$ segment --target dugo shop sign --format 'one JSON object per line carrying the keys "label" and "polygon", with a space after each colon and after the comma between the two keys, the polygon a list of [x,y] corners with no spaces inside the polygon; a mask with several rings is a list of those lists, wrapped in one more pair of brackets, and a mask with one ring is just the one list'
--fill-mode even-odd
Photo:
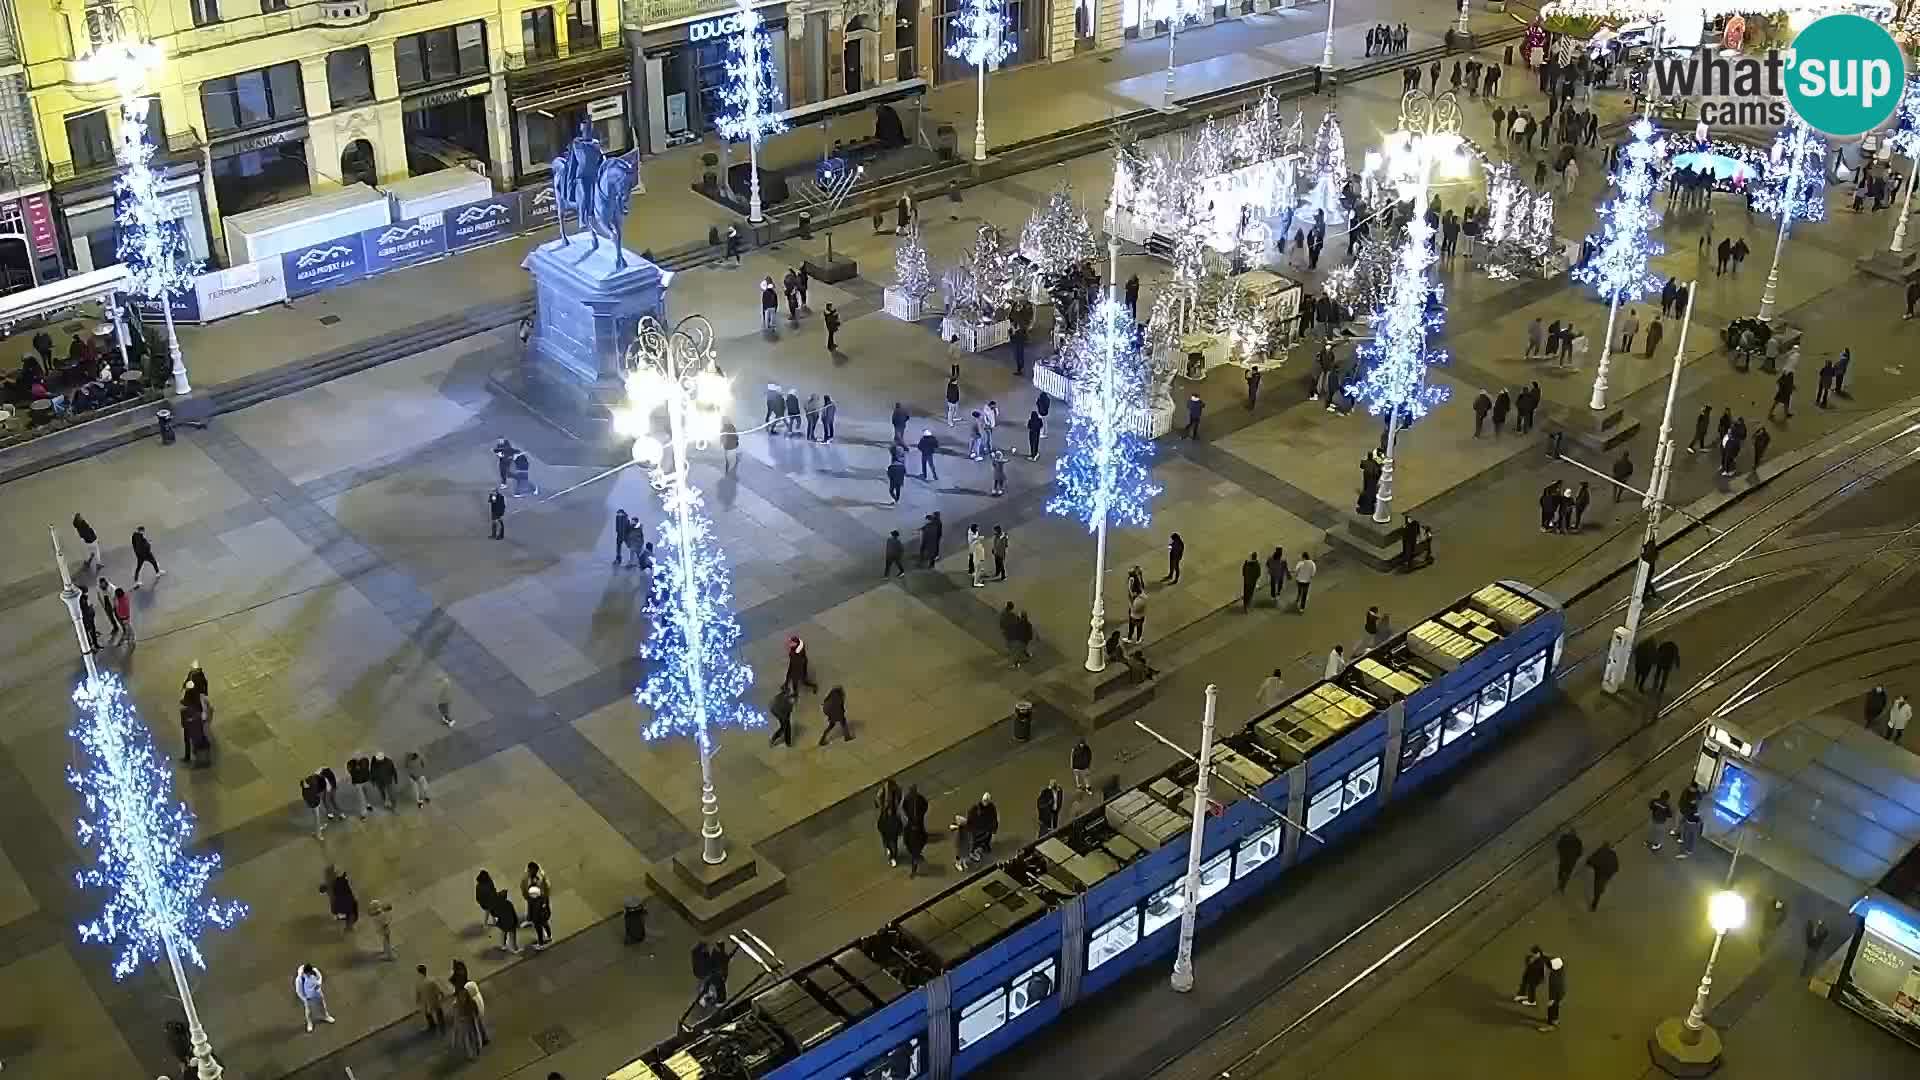
{"label": "dugo shop sign", "polygon": [[727,15],[701,20],[689,24],[687,40],[692,43],[725,38],[740,33],[742,28],[741,15],[736,12]]}

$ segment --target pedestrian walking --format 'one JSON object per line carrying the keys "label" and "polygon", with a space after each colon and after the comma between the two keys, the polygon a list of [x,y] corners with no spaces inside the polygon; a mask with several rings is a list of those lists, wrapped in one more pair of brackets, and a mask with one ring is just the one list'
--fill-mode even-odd
{"label": "pedestrian walking", "polygon": [[1777,380],[1775,393],[1767,415],[1768,420],[1773,418],[1774,408],[1783,409],[1785,418],[1791,418],[1791,401],[1795,386],[1793,373],[1789,371],[1780,373]]}
{"label": "pedestrian walking", "polygon": [[1147,595],[1143,592],[1130,596],[1127,612],[1127,642],[1137,644],[1144,640],[1144,623],[1147,610]]}
{"label": "pedestrian walking", "polygon": [[341,922],[349,934],[356,927],[360,912],[360,906],[347,875],[334,872],[331,866],[328,871],[328,885],[329,908],[334,920]]}
{"label": "pedestrian walking", "polygon": [[86,556],[82,563],[82,573],[89,568],[96,570],[104,569],[104,560],[96,531],[80,513],[76,512],[72,519],[72,526],[86,552]]}
{"label": "pedestrian walking", "polygon": [[1660,344],[1664,336],[1664,326],[1660,318],[1654,317],[1648,326],[1647,331],[1647,336],[1643,354],[1643,358],[1651,358]]}
{"label": "pedestrian walking", "polygon": [[1548,1007],[1545,1023],[1538,1026],[1538,1031],[1551,1032],[1557,1028],[1566,992],[1565,963],[1561,957],[1551,957],[1548,962],[1547,982],[1548,986]]}
{"label": "pedestrian walking", "polygon": [[337,776],[330,767],[322,766],[316,770],[315,774],[321,782],[321,799],[322,805],[329,819],[334,820],[344,819],[345,815],[339,802]]}
{"label": "pedestrian walking", "polygon": [[100,642],[95,612],[88,593],[83,590],[79,590],[79,604],[85,632],[89,642],[87,650],[88,655],[99,652]]}
{"label": "pedestrian walking", "polygon": [[1664,694],[1670,674],[1677,668],[1680,659],[1680,653],[1677,643],[1670,639],[1661,643],[1655,654],[1654,691],[1656,695]]}
{"label": "pedestrian walking", "polygon": [[1039,454],[1039,444],[1044,433],[1045,421],[1037,406],[1030,413],[1027,423],[1029,454],[1030,461],[1036,461]]}
{"label": "pedestrian walking", "polygon": [[990,494],[993,498],[1004,496],[1006,484],[1006,464],[1008,459],[1006,454],[1003,450],[995,449],[990,451],[990,461],[992,477],[992,488]]}
{"label": "pedestrian walking", "polygon": [[532,886],[527,893],[527,923],[533,927],[535,938],[532,947],[537,951],[543,951],[552,945],[551,918],[551,900],[549,890],[540,886]]}
{"label": "pedestrian walking", "polygon": [[493,923],[501,932],[500,950],[511,955],[518,955],[521,951],[517,941],[518,931],[522,921],[519,911],[515,906],[510,895],[505,890],[497,890],[490,911]]}
{"label": "pedestrian walking", "polygon": [[953,365],[945,390],[944,398],[946,406],[946,423],[951,426],[958,422],[959,415],[959,404],[961,397],[959,382],[959,365]]}
{"label": "pedestrian walking", "polygon": [[313,816],[316,838],[323,836],[327,817],[324,810],[321,795],[324,784],[316,774],[309,774],[300,781],[300,790],[302,801]]}
{"label": "pedestrian walking", "polygon": [[448,991],[429,975],[427,967],[423,964],[416,966],[417,978],[415,990],[415,1001],[430,1034],[445,1030],[447,1022],[446,1009]]}
{"label": "pedestrian walking", "polygon": [[854,737],[851,732],[846,711],[846,694],[842,686],[836,685],[829,689],[822,699],[822,711],[826,721],[818,745],[825,746],[831,733],[836,726],[840,728],[844,737],[843,741],[852,741]]}
{"label": "pedestrian walking", "polygon": [[1001,525],[995,524],[993,528],[990,548],[993,559],[993,580],[1006,581],[1006,560],[1010,545],[1010,537]]}
{"label": "pedestrian walking", "polygon": [[1303,553],[1302,557],[1294,566],[1292,574],[1297,589],[1296,610],[1302,612],[1306,611],[1310,587],[1318,569],[1317,564],[1308,553]]}
{"label": "pedestrian walking", "polygon": [[1581,531],[1584,514],[1591,503],[1590,482],[1582,481],[1571,501],[1571,525],[1572,531],[1577,532]]}
{"label": "pedestrian walking", "polygon": [[105,612],[111,629],[110,643],[118,643],[127,633],[127,626],[120,618],[115,603],[116,590],[107,577],[102,576],[98,579],[97,588],[99,609]]}
{"label": "pedestrian walking", "polygon": [[136,567],[133,576],[132,588],[138,590],[141,586],[140,573],[145,566],[152,566],[156,577],[165,575],[166,571],[157,563],[151,542],[146,533],[144,525],[136,527],[129,542],[136,559]]}
{"label": "pedestrian walking", "polygon": [[802,686],[817,690],[818,686],[810,676],[810,659],[804,640],[797,635],[788,635],[785,645],[787,661],[787,668],[783,684],[797,700]]}
{"label": "pedestrian walking", "polygon": [[977,524],[969,524],[967,534],[968,556],[968,570],[971,587],[984,589],[987,570],[988,549],[984,535]]}
{"label": "pedestrian walking", "polygon": [[1593,878],[1590,911],[1597,911],[1597,906],[1609,882],[1619,871],[1619,857],[1608,841],[1602,841],[1598,847],[1587,857],[1587,864],[1592,872]]}
{"label": "pedestrian walking", "polygon": [[1168,546],[1168,568],[1166,576],[1161,579],[1161,583],[1178,583],[1180,579],[1181,562],[1184,556],[1185,544],[1180,534],[1176,532],[1171,534]]}
{"label": "pedestrian walking", "polygon": [[1494,400],[1491,412],[1491,418],[1493,423],[1496,439],[1502,434],[1506,420],[1512,407],[1512,398],[1508,391],[1503,388]]}
{"label": "pedestrian walking", "polygon": [[905,577],[904,559],[904,546],[898,530],[891,530],[885,544],[884,553],[883,578],[896,576],[894,572],[898,571],[897,576]]}
{"label": "pedestrian walking", "polygon": [[1493,400],[1483,388],[1478,393],[1473,401],[1472,408],[1474,419],[1474,428],[1473,437],[1477,439],[1483,434],[1484,425],[1493,406]]}
{"label": "pedestrian walking", "polygon": [[901,802],[902,831],[901,837],[910,861],[910,877],[916,876],[923,860],[924,850],[929,838],[924,820],[927,812],[927,800],[918,792],[917,785],[910,785]]}
{"label": "pedestrian walking", "polygon": [[1242,586],[1242,607],[1243,613],[1250,611],[1250,606],[1261,576],[1262,565],[1257,552],[1250,552],[1247,559],[1241,564]]}
{"label": "pedestrian walking", "polygon": [[1754,434],[1753,445],[1753,471],[1757,474],[1766,452],[1770,445],[1772,438],[1767,428],[1762,427]]}
{"label": "pedestrian walking", "polygon": [[1660,850],[1670,830],[1673,813],[1669,791],[1664,789],[1648,803],[1649,817],[1648,831],[1645,843],[1649,850],[1656,851]]}
{"label": "pedestrian walking", "polygon": [[398,783],[398,769],[393,760],[380,751],[375,751],[372,756],[370,765],[373,788],[378,794],[385,809],[392,811],[395,807],[393,792]]}
{"label": "pedestrian walking", "polygon": [[403,767],[411,785],[416,802],[417,808],[422,808],[431,802],[431,791],[426,759],[420,750],[408,751],[403,761]]}
{"label": "pedestrian walking", "polygon": [[374,792],[371,773],[371,760],[364,751],[357,751],[347,761],[346,766],[350,781],[360,802],[362,819],[369,817],[374,799]]}
{"label": "pedestrian walking", "polygon": [[999,825],[998,811],[990,793],[983,792],[982,797],[967,811],[966,822],[973,836],[974,848],[979,856],[990,855],[992,842]]}
{"label": "pedestrian walking", "polygon": [[1882,685],[1876,685],[1867,694],[1865,700],[1865,727],[1871,730],[1878,726],[1878,722],[1889,705],[1889,694]]}
{"label": "pedestrian walking", "polygon": [[454,974],[450,980],[453,986],[453,1009],[452,1044],[470,1060],[478,1057],[481,1051],[490,1041],[485,1020],[485,1002],[477,983],[469,978],[464,964],[456,961]]}
{"label": "pedestrian walking", "polygon": [[1205,403],[1196,395],[1191,395],[1187,404],[1187,422],[1184,432],[1186,439],[1195,440],[1199,438],[1200,425]]}
{"label": "pedestrian walking", "polygon": [[1696,417],[1693,436],[1686,450],[1690,453],[1694,453],[1706,447],[1708,429],[1712,416],[1712,405],[1705,405]]}
{"label": "pedestrian walking", "polygon": [[1084,736],[1078,738],[1070,753],[1070,767],[1073,775],[1077,793],[1093,794],[1090,775],[1092,760],[1092,751]]}
{"label": "pedestrian walking", "polygon": [[903,825],[902,814],[902,792],[894,779],[888,777],[875,792],[876,827],[881,837],[890,867],[897,866],[899,840]]}
{"label": "pedestrian walking", "polygon": [[792,745],[792,730],[791,721],[793,710],[793,696],[784,684],[776,693],[769,705],[769,713],[775,722],[775,729],[769,740],[769,746],[784,743],[789,749]]}
{"label": "pedestrian walking", "polygon": [[903,490],[906,477],[906,467],[903,461],[896,457],[887,465],[885,474],[888,492],[891,504],[897,505],[899,501]]}
{"label": "pedestrian walking", "polygon": [[1286,697],[1283,669],[1276,667],[1261,683],[1257,693],[1257,699],[1262,709],[1270,709],[1279,705]]}
{"label": "pedestrian walking", "polygon": [[336,1022],[330,1011],[324,992],[324,974],[312,963],[302,963],[297,969],[293,981],[294,992],[301,1003],[306,1032],[311,1034],[316,1016],[325,1023],[331,1024]]}
{"label": "pedestrian walking", "polygon": [[1330,649],[1325,662],[1323,673],[1323,680],[1330,681],[1334,679],[1342,673],[1346,666],[1346,659],[1343,646],[1336,644]]}
{"label": "pedestrian walking", "polygon": [[778,308],[778,298],[773,279],[769,275],[764,277],[760,285],[762,322],[762,330],[771,332],[775,330],[775,325]]}
{"label": "pedestrian walking", "polygon": [[921,538],[918,565],[923,568],[930,568],[938,561],[944,527],[940,512],[935,511],[927,515],[920,531]]}
{"label": "pedestrian walking", "polygon": [[1843,349],[1834,363],[1834,382],[1833,391],[1844,397],[1849,396],[1844,389],[1844,381],[1850,368],[1851,356],[1851,349]]}
{"label": "pedestrian walking", "polygon": [[1530,1007],[1536,1005],[1538,988],[1545,979],[1549,968],[1549,958],[1537,944],[1529,947],[1523,963],[1523,968],[1516,991],[1512,1000]]}
{"label": "pedestrian walking", "polygon": [[1289,571],[1282,547],[1276,546],[1266,561],[1269,587],[1269,597],[1277,607],[1285,583],[1289,577]]}
{"label": "pedestrian walking", "polygon": [[1895,698],[1889,709],[1886,725],[1886,738],[1896,744],[1900,744],[1911,718],[1913,710],[1905,695]]}
{"label": "pedestrian walking", "polygon": [[842,325],[841,317],[833,303],[829,302],[825,307],[822,314],[822,320],[826,335],[826,348],[829,353],[837,352],[837,335]]}
{"label": "pedestrian walking", "polygon": [[1584,848],[1581,839],[1574,830],[1568,829],[1562,833],[1556,842],[1556,851],[1558,862],[1556,878],[1556,892],[1564,893],[1567,884],[1577,866]]}
{"label": "pedestrian walking", "polygon": [[1631,353],[1633,342],[1639,331],[1640,325],[1636,309],[1630,308],[1626,319],[1620,329],[1621,333],[1621,341],[1618,350],[1623,353]]}

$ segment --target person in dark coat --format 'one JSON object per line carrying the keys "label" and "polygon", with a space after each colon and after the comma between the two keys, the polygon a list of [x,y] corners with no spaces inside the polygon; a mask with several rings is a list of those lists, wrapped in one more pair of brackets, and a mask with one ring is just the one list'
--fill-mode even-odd
{"label": "person in dark coat", "polygon": [[997,808],[993,803],[990,793],[983,793],[979,801],[968,809],[965,822],[972,834],[975,851],[990,854],[993,837],[997,831],[999,823]]}
{"label": "person in dark coat", "polygon": [[1262,568],[1257,552],[1250,552],[1248,557],[1241,566],[1242,582],[1242,603],[1243,613],[1249,611],[1254,594],[1258,586]]}
{"label": "person in dark coat", "polygon": [[898,571],[898,576],[905,576],[904,561],[904,545],[897,530],[891,530],[885,544],[884,553],[883,577],[895,576],[893,572]]}
{"label": "person in dark coat", "polygon": [[786,642],[787,668],[783,685],[793,697],[798,698],[802,686],[817,690],[817,684],[811,679],[809,658],[804,641],[797,635],[789,635]]}
{"label": "person in dark coat", "polygon": [[1656,695],[1664,693],[1669,677],[1680,661],[1680,653],[1676,642],[1670,639],[1660,643],[1655,655],[1654,690]]}
{"label": "person in dark coat", "polygon": [[1571,828],[1561,834],[1556,843],[1556,850],[1558,861],[1556,891],[1563,892],[1577,866],[1584,847],[1580,838]]}
{"label": "person in dark coat", "polygon": [[1586,481],[1582,481],[1576,493],[1572,503],[1572,528],[1574,532],[1580,531],[1584,514],[1591,503],[1590,483]]}
{"label": "person in dark coat", "polygon": [[1503,434],[1504,425],[1512,406],[1512,399],[1508,391],[1503,388],[1494,400],[1491,411],[1491,416],[1496,438]]}
{"label": "person in dark coat", "polygon": [[1282,547],[1276,546],[1266,562],[1266,566],[1269,578],[1269,596],[1277,604],[1289,575],[1289,569]]}
{"label": "person in dark coat", "polygon": [[793,709],[793,698],[787,687],[783,684],[769,704],[769,712],[777,725],[769,741],[770,746],[783,742],[788,747],[792,747],[792,732],[791,721]]}
{"label": "person in dark coat", "polygon": [[330,911],[335,919],[344,923],[348,931],[353,929],[359,916],[359,905],[347,876],[335,873],[331,878],[329,884],[329,899]]}
{"label": "person in dark coat", "polygon": [[1485,421],[1493,406],[1493,402],[1490,396],[1482,389],[1476,396],[1472,404],[1472,410],[1474,417],[1474,438],[1480,437],[1483,431]]}
{"label": "person in dark coat", "polygon": [[902,794],[896,782],[889,777],[876,792],[874,803],[876,811],[876,825],[886,851],[890,867],[897,866],[899,840],[903,825],[901,808]]}
{"label": "person in dark coat", "polygon": [[842,730],[845,741],[851,741],[853,737],[850,730],[846,709],[846,695],[842,686],[836,685],[830,688],[822,700],[822,710],[826,721],[818,745],[825,746],[832,731],[836,726]]}
{"label": "person in dark coat", "polygon": [[1617,853],[1612,849],[1610,842],[1603,841],[1587,858],[1587,863],[1593,873],[1593,888],[1590,903],[1590,911],[1597,911],[1597,906],[1611,878],[1616,875],[1619,869],[1619,861]]}
{"label": "person in dark coat", "polygon": [[928,808],[927,800],[920,794],[916,785],[910,785],[901,801],[902,836],[910,861],[910,877],[916,876],[923,860],[924,850],[928,840],[925,818]]}
{"label": "person in dark coat", "polygon": [[1887,711],[1889,700],[1888,693],[1883,686],[1876,685],[1867,694],[1865,700],[1865,726],[1871,729],[1876,727],[1879,720]]}
{"label": "person in dark coat", "polygon": [[1648,834],[1645,842],[1649,850],[1660,851],[1668,834],[1673,814],[1669,791],[1663,789],[1659,794],[1648,802],[1649,817]]}
{"label": "person in dark coat", "polygon": [[1694,453],[1706,448],[1706,442],[1708,430],[1712,415],[1712,405],[1704,405],[1697,416],[1695,422],[1693,436],[1687,448],[1688,453]]}
{"label": "person in dark coat", "polygon": [[827,303],[822,316],[826,335],[826,348],[830,353],[837,351],[837,336],[842,324],[841,317],[832,303]]}
{"label": "person in dark coat", "polygon": [[[886,482],[891,503],[897,505],[900,499],[907,475],[906,464],[896,455],[886,467]],[[923,463],[927,460],[923,456]]]}
{"label": "person in dark coat", "polygon": [[1538,987],[1546,977],[1548,970],[1548,957],[1538,945],[1533,945],[1529,949],[1523,964],[1523,970],[1512,1001],[1530,1006],[1536,1005]]}
{"label": "person in dark coat", "polygon": [[1539,1026],[1540,1031],[1549,1032],[1557,1028],[1559,1018],[1567,987],[1564,960],[1559,957],[1551,957],[1548,962],[1548,970],[1547,975],[1549,1004],[1545,1023]]}
{"label": "person in dark coat", "polygon": [[1050,780],[1046,786],[1041,789],[1037,799],[1037,811],[1038,831],[1043,836],[1057,828],[1064,799],[1063,790],[1056,780]]}
{"label": "person in dark coat", "polygon": [[927,515],[921,530],[921,541],[918,564],[923,568],[931,567],[938,561],[943,531],[943,523],[939,510]]}

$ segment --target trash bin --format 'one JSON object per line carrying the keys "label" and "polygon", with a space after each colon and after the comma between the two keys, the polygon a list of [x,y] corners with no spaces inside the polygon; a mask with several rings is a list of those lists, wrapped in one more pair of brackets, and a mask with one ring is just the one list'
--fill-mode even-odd
{"label": "trash bin", "polygon": [[639,898],[627,898],[623,906],[623,920],[625,943],[630,944],[640,943],[646,941],[646,908],[643,900]]}
{"label": "trash bin", "polygon": [[160,437],[164,445],[173,445],[176,440],[176,432],[172,412],[167,409],[161,409],[156,412],[156,418]]}
{"label": "trash bin", "polygon": [[812,239],[811,218],[811,213],[802,211],[797,215],[798,223],[798,234],[801,239]]}
{"label": "trash bin", "polygon": [[1016,702],[1014,707],[1013,720],[1013,730],[1016,741],[1025,742],[1031,740],[1033,721],[1033,703],[1023,700]]}

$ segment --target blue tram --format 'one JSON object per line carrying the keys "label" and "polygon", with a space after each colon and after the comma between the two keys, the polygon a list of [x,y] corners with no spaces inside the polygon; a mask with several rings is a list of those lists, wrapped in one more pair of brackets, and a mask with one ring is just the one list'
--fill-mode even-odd
{"label": "blue tram", "polygon": [[[728,1006],[613,1073],[607,1080],[690,1080],[715,1077],[766,1080],[940,1080],[965,1075],[1134,969],[1170,956],[1184,904],[1194,764],[1182,760],[876,931]],[[1363,826],[1395,798],[1442,776],[1553,698],[1564,641],[1564,614],[1557,600],[1520,582],[1492,583],[1359,656],[1338,678],[1313,685],[1216,742],[1214,800],[1225,807],[1206,822],[1198,899],[1203,927],[1292,867]],[[1282,823],[1235,784],[1304,825],[1318,840]]]}

